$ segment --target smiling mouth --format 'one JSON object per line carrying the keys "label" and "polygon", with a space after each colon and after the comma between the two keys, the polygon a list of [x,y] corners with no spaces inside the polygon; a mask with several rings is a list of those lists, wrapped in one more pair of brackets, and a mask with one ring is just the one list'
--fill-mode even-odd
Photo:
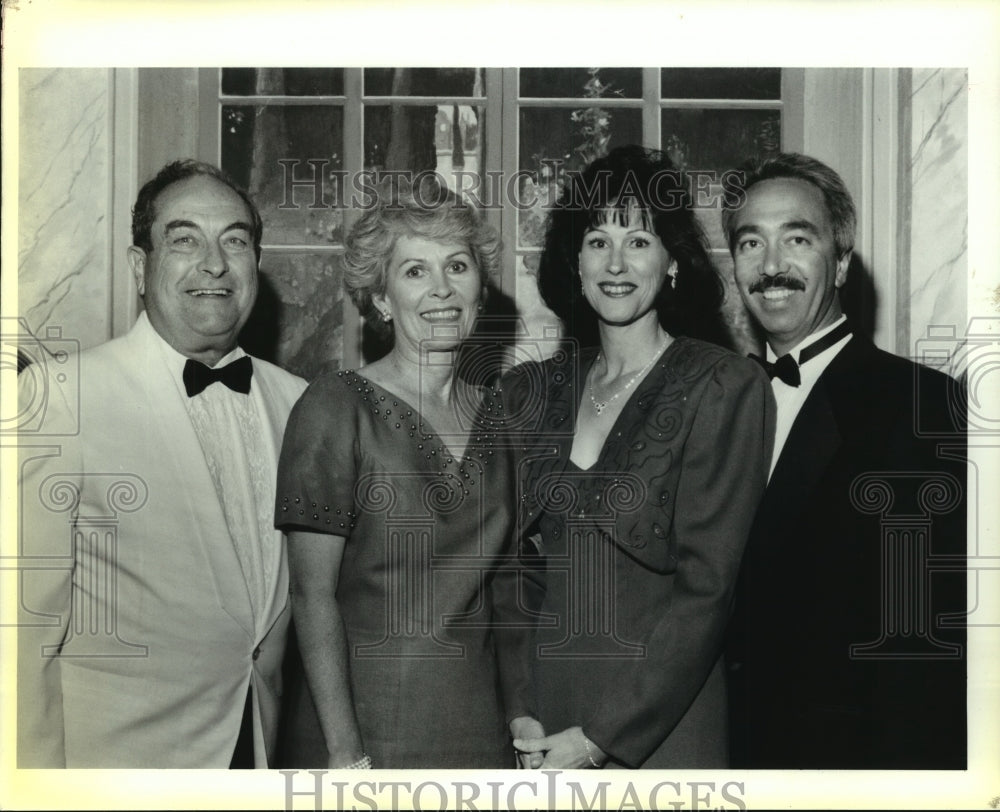
{"label": "smiling mouth", "polygon": [[190,295],[197,297],[211,297],[222,298],[230,296],[233,292],[229,289],[193,289],[186,292]]}
{"label": "smiling mouth", "polygon": [[445,309],[422,312],[420,315],[424,320],[437,323],[455,321],[461,316],[461,311],[457,308],[449,308]]}
{"label": "smiling mouth", "polygon": [[599,289],[607,296],[614,298],[618,298],[626,296],[636,290],[637,286],[631,283],[615,283],[605,282],[598,285]]}
{"label": "smiling mouth", "polygon": [[794,291],[789,288],[770,288],[770,289],[762,291],[763,298],[768,301],[783,301],[789,298]]}

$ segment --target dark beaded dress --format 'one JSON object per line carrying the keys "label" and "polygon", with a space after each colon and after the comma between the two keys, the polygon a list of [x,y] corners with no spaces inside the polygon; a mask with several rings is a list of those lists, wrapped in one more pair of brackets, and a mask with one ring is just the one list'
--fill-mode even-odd
{"label": "dark beaded dress", "polygon": [[[480,403],[468,403],[469,440],[463,457],[456,458],[415,407],[351,370],[323,375],[313,382],[290,415],[278,468],[276,526],[342,536],[346,539],[336,595],[348,637],[351,689],[364,746],[377,768],[501,768],[514,766],[506,720],[530,709],[519,706],[515,688],[510,689],[505,710],[501,685],[524,684],[520,655],[500,656],[511,635],[493,630],[496,620],[516,609],[516,582],[503,564],[512,540],[512,477],[509,457],[496,443],[503,421],[500,399],[485,391]],[[302,717],[311,711],[310,702],[293,711],[289,734],[295,751],[296,724],[316,740],[317,720]],[[512,670],[510,680],[501,675],[503,659]],[[304,761],[323,764],[323,753]]]}
{"label": "dark beaded dress", "polygon": [[773,437],[773,400],[767,378],[757,365],[717,346],[678,336],[630,395],[591,468],[581,469],[570,460],[578,410],[591,407],[584,386],[597,350],[559,354],[544,363],[515,367],[502,383],[509,423],[521,432],[518,496],[520,533],[540,549],[534,594],[540,620],[532,658],[540,721],[550,735],[576,725],[609,756],[608,767],[719,768],[727,764],[726,701],[722,651],[740,560],[754,513],[764,488]]}

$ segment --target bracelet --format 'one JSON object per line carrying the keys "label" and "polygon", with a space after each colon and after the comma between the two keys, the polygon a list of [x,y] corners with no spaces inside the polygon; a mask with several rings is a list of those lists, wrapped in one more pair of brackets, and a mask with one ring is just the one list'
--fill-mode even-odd
{"label": "bracelet", "polygon": [[364,754],[363,757],[352,763],[340,768],[341,769],[346,769],[350,770],[357,769],[372,769],[372,761],[369,755]]}
{"label": "bracelet", "polygon": [[584,733],[582,734],[588,760],[593,768],[599,768],[600,766],[594,758],[592,754],[591,743]]}

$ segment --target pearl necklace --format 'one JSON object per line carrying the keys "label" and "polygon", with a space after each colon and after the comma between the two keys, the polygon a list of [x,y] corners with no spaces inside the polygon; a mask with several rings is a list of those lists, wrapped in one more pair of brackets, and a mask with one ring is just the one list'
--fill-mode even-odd
{"label": "pearl necklace", "polygon": [[591,373],[589,383],[589,397],[596,414],[600,415],[607,409],[609,405],[632,387],[652,366],[666,348],[671,337],[667,335],[662,344],[653,355],[649,362],[632,376],[619,390],[605,401],[598,401],[594,395],[593,384],[594,370],[601,357],[600,351],[595,360]]}

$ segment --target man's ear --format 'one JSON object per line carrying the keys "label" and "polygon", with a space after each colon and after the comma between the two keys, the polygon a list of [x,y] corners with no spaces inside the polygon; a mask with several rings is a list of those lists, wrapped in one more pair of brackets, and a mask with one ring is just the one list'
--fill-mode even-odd
{"label": "man's ear", "polygon": [[146,252],[138,246],[132,245],[127,250],[127,258],[128,264],[135,280],[137,290],[139,295],[143,297],[145,290],[145,280]]}
{"label": "man's ear", "polygon": [[835,278],[835,287],[840,288],[845,284],[853,252],[852,250],[848,250],[838,260]]}

